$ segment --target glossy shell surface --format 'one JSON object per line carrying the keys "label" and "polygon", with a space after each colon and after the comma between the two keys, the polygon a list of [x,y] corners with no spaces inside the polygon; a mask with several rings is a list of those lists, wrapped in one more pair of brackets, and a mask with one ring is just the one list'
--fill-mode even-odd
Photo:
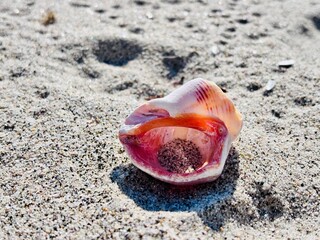
{"label": "glossy shell surface", "polygon": [[232,102],[222,90],[213,82],[198,78],[188,82],[165,97],[151,100],[142,105],[132,112],[126,119],[124,124],[119,131],[119,138],[129,156],[132,160],[133,164],[145,172],[160,180],[173,184],[180,185],[186,185],[212,181],[221,174],[232,143],[238,136],[242,127],[242,118]]}

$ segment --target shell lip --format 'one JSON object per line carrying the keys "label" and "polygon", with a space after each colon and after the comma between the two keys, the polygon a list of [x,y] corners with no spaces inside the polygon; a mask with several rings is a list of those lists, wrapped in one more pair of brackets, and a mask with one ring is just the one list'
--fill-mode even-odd
{"label": "shell lip", "polygon": [[191,113],[186,113],[184,114],[180,114],[174,117],[165,117],[153,119],[152,120],[136,124],[128,125],[126,124],[121,127],[119,134],[120,140],[126,135],[137,135],[142,134],[154,128],[164,127],[171,126],[177,126],[184,127],[193,128],[197,129],[201,131],[209,131],[213,128],[218,124],[226,128],[225,124],[218,118],[213,116],[204,116],[199,114]]}
{"label": "shell lip", "polygon": [[[225,159],[220,159],[221,155],[226,155],[222,152],[228,151],[231,143],[230,136],[224,123],[219,118],[187,113],[172,117],[164,117],[155,119],[135,125],[124,125],[119,132],[119,138],[132,159],[134,165],[156,178],[160,180],[174,184],[193,184],[208,181],[207,179],[213,180],[221,174],[224,164]],[[194,129],[204,133],[211,139],[215,139],[219,144],[217,149],[210,149],[212,155],[210,159],[206,159],[205,164],[195,171],[188,173],[181,173],[169,172],[165,169],[154,162],[146,160],[151,153],[146,152],[140,153],[139,146],[143,145],[143,136],[154,129],[163,128],[167,128],[170,127],[178,127]],[[217,133],[221,135],[218,142],[217,140]]]}

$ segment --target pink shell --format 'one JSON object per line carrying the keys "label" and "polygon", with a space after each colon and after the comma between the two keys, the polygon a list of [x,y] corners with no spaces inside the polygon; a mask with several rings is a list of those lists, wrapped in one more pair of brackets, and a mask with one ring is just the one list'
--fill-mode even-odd
{"label": "pink shell", "polygon": [[[238,136],[242,127],[242,119],[241,114],[237,111],[232,102],[222,90],[214,83],[198,78],[188,82],[165,97],[151,100],[137,108],[133,113],[129,115],[119,132],[119,138],[125,149],[132,159],[133,164],[145,172],[160,180],[178,185],[192,184],[216,180],[215,179],[221,174],[232,143]],[[198,169],[194,169],[190,172],[181,173],[171,172],[159,165],[157,158],[157,152],[161,146],[176,138],[189,140],[196,144],[201,152],[204,164]]]}

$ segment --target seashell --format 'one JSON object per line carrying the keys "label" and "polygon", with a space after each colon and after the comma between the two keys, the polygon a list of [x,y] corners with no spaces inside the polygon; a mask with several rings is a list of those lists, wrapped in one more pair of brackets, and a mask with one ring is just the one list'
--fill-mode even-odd
{"label": "seashell", "polygon": [[119,134],[119,138],[129,156],[130,156],[134,165],[143,171],[162,181],[177,185],[187,185],[205,182],[212,181],[219,177],[222,171],[232,143],[238,136],[242,127],[242,118],[232,102],[222,90],[214,83],[203,79],[198,78],[188,82],[165,97],[151,100],[142,105],[127,117],[124,124],[120,129]]}

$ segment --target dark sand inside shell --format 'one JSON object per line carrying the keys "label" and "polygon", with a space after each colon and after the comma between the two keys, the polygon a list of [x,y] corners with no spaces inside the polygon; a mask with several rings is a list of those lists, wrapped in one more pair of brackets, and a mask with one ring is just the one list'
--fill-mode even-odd
{"label": "dark sand inside shell", "polygon": [[192,172],[196,170],[203,165],[203,161],[202,156],[198,147],[192,141],[180,139],[175,139],[161,146],[158,152],[157,157],[160,165],[170,172],[183,174],[182,173]]}

